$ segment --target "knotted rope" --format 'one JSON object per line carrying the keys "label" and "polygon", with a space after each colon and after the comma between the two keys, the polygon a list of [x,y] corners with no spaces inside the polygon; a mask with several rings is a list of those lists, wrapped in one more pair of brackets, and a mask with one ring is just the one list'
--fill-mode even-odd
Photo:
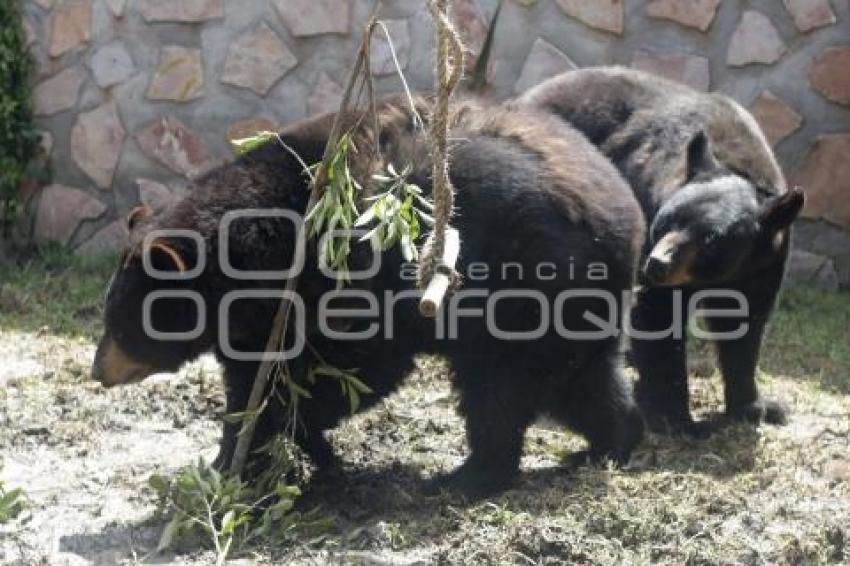
{"label": "knotted rope", "polygon": [[[462,76],[463,70],[463,44],[448,15],[448,0],[429,0],[428,5],[434,23],[436,48],[435,56],[436,100],[431,122],[431,136],[433,165],[432,174],[435,225],[424,246],[419,266],[418,281],[420,289],[429,288],[419,308],[427,316],[435,316],[443,297],[436,296],[436,305],[430,302],[426,305],[426,299],[437,275],[456,280],[455,262],[457,253],[453,253],[454,259],[449,258],[451,265],[446,261],[447,237],[452,248],[456,248],[457,233],[449,226],[454,206],[454,193],[449,174],[448,138],[449,124],[449,101]],[[444,291],[435,295],[445,295]]]}

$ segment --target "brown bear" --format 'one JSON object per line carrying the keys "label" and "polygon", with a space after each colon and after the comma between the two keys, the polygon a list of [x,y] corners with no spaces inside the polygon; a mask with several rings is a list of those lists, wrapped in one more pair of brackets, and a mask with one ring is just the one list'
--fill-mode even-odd
{"label": "brown bear", "polygon": [[778,403],[760,398],[755,375],[763,333],[780,288],[789,247],[791,224],[804,204],[801,190],[787,188],[784,177],[761,130],[752,116],[728,96],[706,93],[641,72],[622,68],[591,68],[561,74],[529,90],[509,105],[515,108],[548,110],[581,131],[611,159],[631,185],[649,223],[636,301],[632,314],[631,353],[640,375],[636,390],[637,399],[653,429],[705,434],[709,429],[692,421],[689,405],[685,325],[698,314],[704,318],[717,347],[724,382],[727,415],[755,422],[785,423],[787,411]]}
{"label": "brown bear", "polygon": [[[599,330],[598,320],[619,322],[620,296],[632,287],[645,226],[640,207],[620,174],[584,137],[554,116],[464,102],[453,105],[451,116],[451,179],[457,195],[453,224],[463,238],[458,270],[467,275],[436,320],[425,319],[417,312],[415,281],[405,275],[407,265],[397,245],[380,254],[379,269],[367,279],[354,282],[355,291],[369,291],[375,316],[338,325],[359,337],[344,339],[321,330],[317,322],[323,297],[335,298],[337,281],[321,273],[309,251],[298,289],[304,303],[302,329],[310,346],[289,362],[296,380],[317,355],[336,368],[355,368],[372,393],[363,395],[360,409],[367,408],[394,390],[410,370],[417,353],[436,353],[448,358],[472,453],[460,468],[443,479],[449,486],[480,493],[503,487],[518,471],[525,429],[539,416],[548,415],[584,435],[589,440],[589,456],[624,461],[642,436],[642,419],[622,375],[621,337],[616,328]],[[131,215],[131,240],[109,287],[105,308],[105,329],[93,366],[93,378],[108,386],[136,382],[157,371],[172,371],[204,352],[213,351],[224,368],[228,413],[243,412],[259,362],[242,353],[263,351],[286,274],[270,279],[251,274],[288,269],[296,255],[295,225],[286,218],[253,216],[224,226],[234,211],[253,209],[306,213],[308,179],[291,150],[309,165],[321,160],[333,117],[323,115],[288,127],[275,139],[198,179],[185,198],[154,216],[144,211]],[[363,186],[358,203],[380,190],[374,177],[392,163],[397,171],[412,168],[407,181],[431,192],[431,159],[427,140],[406,100],[392,99],[379,103],[378,122],[347,117],[358,152],[351,171]],[[311,396],[300,400],[295,440],[318,465],[333,465],[335,457],[323,433],[349,414],[349,403],[333,379],[300,382]],[[260,416],[253,445],[261,446],[287,426],[286,398],[274,395]],[[217,464],[225,467],[231,459],[239,425],[226,423]],[[352,239],[352,265],[369,264],[370,246]],[[433,102],[418,98],[417,110],[428,121]],[[253,298],[232,299],[242,291],[257,292]],[[377,143],[381,156],[368,157]]]}

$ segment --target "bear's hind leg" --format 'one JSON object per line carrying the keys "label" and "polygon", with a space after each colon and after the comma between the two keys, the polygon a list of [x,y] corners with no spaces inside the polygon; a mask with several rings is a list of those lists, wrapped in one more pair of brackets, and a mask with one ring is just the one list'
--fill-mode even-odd
{"label": "bear's hind leg", "polygon": [[486,372],[479,369],[469,374],[458,375],[456,379],[460,394],[459,410],[465,416],[467,437],[471,453],[463,464],[452,472],[435,480],[436,487],[459,491],[471,497],[481,497],[505,489],[517,477],[526,429],[536,417],[532,402],[533,394],[523,390],[521,376],[511,375],[504,369]]}
{"label": "bear's hind leg", "polygon": [[332,471],[338,469],[341,463],[339,458],[335,453],[331,444],[325,436],[323,427],[318,426],[307,419],[303,419],[303,422],[299,422],[296,426],[296,430],[294,440],[298,447],[308,456],[310,460],[319,470],[326,471]]}
{"label": "bear's hind leg", "polygon": [[633,449],[643,440],[644,422],[639,409],[632,398],[629,388],[622,372],[621,358],[615,342],[608,350],[594,355],[558,395],[562,403],[551,410],[553,415],[587,438],[589,449],[569,458],[571,464],[590,462],[595,463],[608,459],[618,464],[627,464]]}

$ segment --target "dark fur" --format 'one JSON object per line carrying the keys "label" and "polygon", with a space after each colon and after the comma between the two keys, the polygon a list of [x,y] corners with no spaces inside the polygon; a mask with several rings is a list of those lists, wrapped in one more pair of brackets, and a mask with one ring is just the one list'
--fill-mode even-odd
{"label": "dark fur", "polygon": [[[451,137],[454,141],[451,176],[457,194],[455,224],[462,236],[461,272],[472,262],[485,262],[496,269],[504,262],[521,263],[529,274],[540,260],[557,264],[558,279],[544,282],[528,275],[525,280],[466,280],[462,289],[505,289],[531,287],[551,298],[564,289],[589,287],[619,294],[631,288],[643,234],[643,217],[622,176],[583,137],[554,117],[463,104],[453,110]],[[481,319],[461,318],[458,341],[435,341],[434,322],[419,316],[415,299],[395,304],[395,339],[383,340],[383,323],[376,339],[354,342],[334,341],[311,332],[310,342],[334,367],[356,368],[376,394],[363,396],[363,409],[392,392],[411,369],[416,353],[431,352],[447,356],[465,420],[472,455],[451,477],[462,487],[480,491],[501,487],[517,473],[525,430],[536,417],[548,414],[587,437],[592,455],[625,460],[642,435],[642,421],[622,377],[619,338],[585,342],[564,341],[552,332],[535,341],[506,343],[488,335]],[[216,307],[224,294],[237,288],[283,287],[283,282],[233,281],[220,273],[215,239],[222,214],[234,209],[281,207],[303,212],[307,201],[306,181],[294,159],[275,141],[201,178],[184,200],[133,230],[131,247],[111,286],[106,305],[106,331],[132,357],[168,371],[212,348],[225,368],[228,413],[243,411],[258,364],[231,360],[217,348]],[[139,309],[144,295],[160,285],[143,274],[138,257],[140,241],[149,230],[160,227],[197,229],[208,243],[207,268],[199,278],[184,285],[200,292],[208,301],[208,329],[199,340],[183,346],[149,340],[141,333]],[[312,398],[301,401],[297,442],[319,465],[331,464],[335,457],[323,435],[350,412],[337,382],[322,378],[309,387]],[[290,264],[295,236],[288,223],[258,219],[233,230],[230,257],[240,269],[282,269]],[[383,155],[399,168],[411,160],[416,166],[411,180],[430,192],[430,163],[422,135],[413,135],[411,115],[405,104],[382,103],[380,140]],[[232,341],[239,350],[263,351],[276,301],[243,301],[228,325]],[[281,136],[308,163],[319,162],[329,132],[329,116],[292,125]],[[403,259],[395,248],[384,254],[381,272],[373,279],[357,285],[378,291],[382,322],[385,305],[380,292],[410,290],[414,284],[398,276]],[[538,318],[529,302],[501,302],[495,316],[501,329],[535,328]],[[308,318],[318,296],[336,285],[315,272],[315,259],[308,258],[300,290],[308,307]],[[154,326],[162,330],[192,325],[192,317],[175,301],[153,311]],[[259,447],[284,426],[285,410],[274,401],[260,419],[254,442]],[[601,311],[598,299],[569,301],[564,317],[570,329],[587,329],[582,313]],[[237,426],[226,424],[218,464],[231,460]],[[610,268],[607,281],[587,281],[586,265],[601,261]],[[365,125],[355,135],[360,148],[374,142],[374,133]],[[170,242],[192,266],[192,252],[177,240]],[[367,180],[375,162],[358,163],[359,177]],[[483,306],[483,302],[466,298],[462,307]],[[429,102],[421,100],[416,103],[427,117]],[[297,374],[306,359],[292,363]],[[570,281],[570,263],[578,276]]]}
{"label": "dark fur", "polygon": [[[723,332],[746,322],[750,329],[741,339],[718,341],[717,346],[725,387],[726,410],[729,415],[754,421],[785,422],[785,410],[778,403],[761,400],[756,387],[755,373],[763,331],[781,284],[789,247],[790,225],[802,205],[802,194],[797,190],[789,191],[767,142],[751,115],[729,98],[718,94],[706,94],[644,73],[618,68],[597,68],[566,73],[536,86],[510,105],[516,107],[548,110],[579,129],[612,160],[630,183],[650,224],[644,254],[645,267],[632,318],[634,329],[659,330],[671,326],[673,291],[682,291],[685,304],[697,290],[720,288],[740,291],[749,302],[749,316],[742,319],[708,318],[710,329]],[[693,422],[689,411],[685,338],[652,341],[632,340],[632,353],[640,375],[637,398],[653,428],[701,433],[705,430]],[[659,269],[645,257],[665,235],[682,230],[688,235],[681,249],[694,250],[690,283],[673,288],[652,285]],[[719,298],[705,307],[724,307]]]}

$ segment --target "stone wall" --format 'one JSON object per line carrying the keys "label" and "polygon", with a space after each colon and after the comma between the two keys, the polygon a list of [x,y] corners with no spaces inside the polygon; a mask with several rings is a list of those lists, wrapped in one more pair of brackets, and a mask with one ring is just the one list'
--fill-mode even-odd
{"label": "stone wall", "polygon": [[[372,1],[362,0],[26,0],[25,21],[37,67],[35,102],[38,125],[45,131],[43,156],[52,174],[49,186],[26,185],[30,223],[25,228],[36,240],[57,240],[87,254],[115,248],[125,237],[122,216],[141,201],[157,208],[182,191],[188,179],[230,155],[227,139],[274,127],[336,106]],[[843,0],[506,0],[496,40],[490,92],[502,99],[558,72],[578,66],[621,64],[645,69],[706,89],[728,93],[755,111],[792,181],[807,188],[810,200],[798,233],[794,265],[795,279],[810,279],[824,287],[850,286],[850,125],[850,6]],[[431,24],[423,0],[386,0],[383,15],[409,82],[417,90],[431,86]],[[473,52],[480,47],[497,0],[454,0],[456,17]],[[375,41],[373,74],[382,93],[400,89],[386,41]]]}

